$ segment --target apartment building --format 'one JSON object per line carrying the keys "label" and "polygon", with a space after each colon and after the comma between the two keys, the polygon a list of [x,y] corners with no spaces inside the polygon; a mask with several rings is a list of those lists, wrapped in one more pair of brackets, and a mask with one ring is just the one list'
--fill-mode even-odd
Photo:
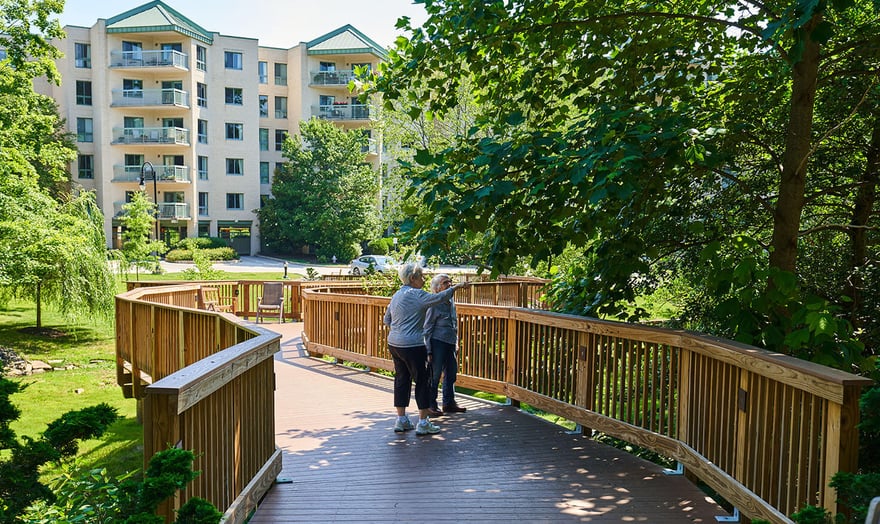
{"label": "apartment building", "polygon": [[[94,192],[104,213],[109,248],[121,245],[121,209],[136,191],[145,191],[158,205],[160,235],[168,244],[184,237],[217,236],[227,238],[240,254],[256,254],[260,249],[257,210],[270,193],[273,171],[283,160],[280,147],[286,134],[298,133],[300,121],[314,117],[328,119],[342,127],[372,133],[369,107],[347,89],[354,67],[365,65],[374,68],[387,56],[384,49],[350,25],[287,49],[260,46],[257,38],[224,35],[206,30],[162,1],[156,0],[86,27],[66,26],[67,38],[54,43],[65,55],[57,64],[62,77],[62,86],[38,85],[37,90],[55,98],[71,133],[75,133],[79,155],[71,169],[73,184]],[[371,135],[370,146],[365,148],[365,160],[378,169],[381,162],[381,149]]]}

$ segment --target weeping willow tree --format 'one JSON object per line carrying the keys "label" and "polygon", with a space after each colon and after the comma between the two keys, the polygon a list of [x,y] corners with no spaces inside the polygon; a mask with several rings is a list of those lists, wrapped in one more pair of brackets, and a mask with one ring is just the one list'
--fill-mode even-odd
{"label": "weeping willow tree", "polygon": [[0,281],[6,298],[15,297],[34,301],[36,305],[36,328],[42,328],[42,310],[44,305],[51,304],[69,319],[84,315],[107,314],[112,310],[114,282],[106,257],[105,238],[102,225],[103,220],[92,193],[84,193],[61,202],[39,193],[26,202],[6,200],[11,205],[3,210],[4,219],[0,220],[0,233],[2,248],[0,255]]}

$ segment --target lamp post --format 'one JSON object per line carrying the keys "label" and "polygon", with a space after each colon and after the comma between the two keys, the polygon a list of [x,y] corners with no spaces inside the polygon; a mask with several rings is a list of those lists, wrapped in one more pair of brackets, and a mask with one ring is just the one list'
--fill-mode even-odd
{"label": "lamp post", "polygon": [[[157,186],[156,171],[151,162],[147,161],[142,164],[139,182],[139,187],[141,191],[145,191],[146,187],[146,177],[148,172],[150,174],[153,182],[154,203],[155,235],[155,240],[159,241],[160,236],[159,219],[159,213],[157,191]],[[156,258],[157,270],[159,265],[158,260],[158,253],[156,253]]]}

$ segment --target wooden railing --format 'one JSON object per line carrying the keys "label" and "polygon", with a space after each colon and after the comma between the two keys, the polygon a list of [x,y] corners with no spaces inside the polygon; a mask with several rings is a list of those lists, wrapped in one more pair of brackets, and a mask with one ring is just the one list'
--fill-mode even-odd
{"label": "wooden railing", "polygon": [[[659,453],[680,463],[750,518],[762,518],[774,522],[790,522],[787,516],[809,503],[836,513],[835,493],[828,483],[837,471],[856,471],[858,443],[858,399],[861,388],[871,384],[870,380],[780,354],[695,333],[605,321],[520,308],[468,304],[463,302],[490,295],[473,286],[458,291],[457,300],[460,340],[459,386],[500,394]],[[304,341],[310,355],[327,355],[379,369],[394,369],[386,344],[387,329],[382,320],[389,298],[338,293],[331,287],[304,291]],[[491,296],[503,298],[502,286]]]}
{"label": "wooden railing", "polygon": [[281,452],[275,446],[274,410],[274,355],[280,348],[280,335],[244,322],[229,314],[211,312],[195,309],[198,283],[163,287],[144,287],[116,296],[116,337],[117,381],[127,395],[143,400],[144,448],[145,467],[154,454],[171,446],[195,451],[194,469],[202,473],[177,497],[164,503],[157,512],[172,522],[175,510],[193,496],[204,498],[226,513],[224,522],[243,522],[281,470]]}

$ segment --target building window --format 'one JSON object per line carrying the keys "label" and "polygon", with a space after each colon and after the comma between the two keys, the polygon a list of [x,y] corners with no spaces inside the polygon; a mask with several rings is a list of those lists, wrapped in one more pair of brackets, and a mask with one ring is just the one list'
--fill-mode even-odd
{"label": "building window", "polygon": [[225,69],[243,70],[242,52],[225,51],[224,58]]}
{"label": "building window", "polygon": [[198,143],[204,144],[208,144],[208,124],[206,120],[199,119],[197,123],[197,137]]}
{"label": "building window", "polygon": [[259,95],[259,116],[262,118],[269,118],[268,101],[268,95]]}
{"label": "building window", "polygon": [[270,162],[260,162],[260,184],[270,184]]}
{"label": "building window", "polygon": [[197,105],[201,107],[207,107],[207,85],[203,83],[197,83]]}
{"label": "building window", "polygon": [[75,68],[91,68],[91,48],[90,44],[80,43],[75,43]]}
{"label": "building window", "polygon": [[93,155],[78,155],[78,178],[83,179],[94,179],[94,159]]}
{"label": "building window", "polygon": [[275,151],[282,151],[282,146],[287,134],[287,130],[283,130],[275,129]]}
{"label": "building window", "polygon": [[76,80],[76,104],[91,106],[92,104],[92,83],[89,81],[84,81]]}
{"label": "building window", "polygon": [[319,71],[322,72],[335,72],[336,70],[336,66],[335,62],[327,62],[321,61],[319,64]]}
{"label": "building window", "polygon": [[226,196],[227,205],[227,209],[232,210],[240,210],[244,209],[244,193],[227,193]]}
{"label": "building window", "polygon": [[225,127],[226,129],[226,140],[244,140],[243,123],[226,123]]}
{"label": "building window", "polygon": [[287,86],[287,64],[283,63],[274,63],[275,85],[282,86]]}
{"label": "building window", "polygon": [[259,143],[260,151],[269,151],[269,130],[264,128],[259,128]]}
{"label": "building window", "polygon": [[243,105],[242,88],[234,88],[227,87],[225,90],[225,103],[233,105]]}
{"label": "building window", "polygon": [[230,176],[243,176],[243,168],[244,160],[240,158],[226,158],[226,174]]}
{"label": "building window", "polygon": [[198,197],[198,212],[199,216],[206,216],[209,214],[208,209],[208,192],[199,192]]}
{"label": "building window", "polygon": [[261,84],[268,84],[268,63],[265,61],[258,61],[259,83]]}
{"label": "building window", "polygon": [[196,69],[202,71],[206,71],[207,57],[207,50],[204,46],[196,45]]}
{"label": "building window", "polygon": [[143,81],[139,79],[123,79],[123,97],[136,98],[143,98]]}
{"label": "building window", "polygon": [[92,118],[77,118],[77,142],[94,142],[93,131],[93,122]]}
{"label": "building window", "polygon": [[198,176],[199,180],[208,180],[208,156],[198,156],[197,160],[197,164]]}
{"label": "building window", "polygon": [[275,96],[275,119],[286,119],[288,115],[287,106],[287,97]]}

